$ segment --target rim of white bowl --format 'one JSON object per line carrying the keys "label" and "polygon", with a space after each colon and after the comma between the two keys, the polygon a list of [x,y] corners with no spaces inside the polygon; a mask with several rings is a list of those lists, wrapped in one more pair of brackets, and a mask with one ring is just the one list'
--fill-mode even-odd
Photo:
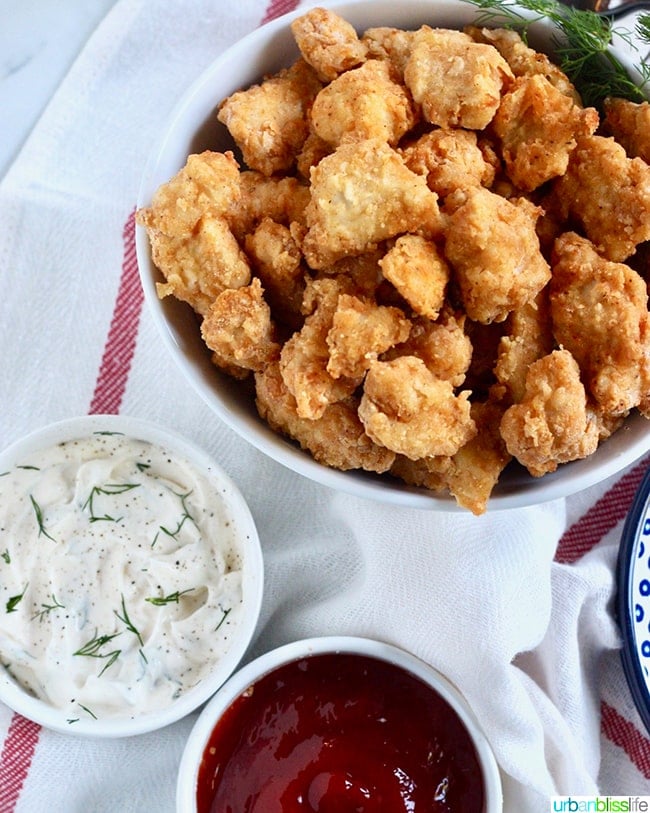
{"label": "rim of white bowl", "polygon": [[180,720],[204,704],[238,667],[254,639],[262,604],[264,581],[264,562],[258,533],[252,514],[239,488],[213,457],[193,442],[174,431],[150,421],[123,415],[95,414],[66,419],[38,428],[0,451],[0,472],[25,455],[36,452],[52,444],[87,436],[97,431],[112,431],[167,447],[184,458],[216,484],[234,519],[241,529],[244,561],[243,588],[245,598],[241,624],[228,650],[205,679],[163,709],[135,716],[101,720],[79,719],[73,726],[67,721],[65,711],[29,694],[0,667],[0,700],[14,711],[46,728],[70,735],[97,738],[127,737],[156,730]]}
{"label": "rim of white bowl", "polygon": [[233,674],[203,709],[190,732],[180,763],[177,782],[176,813],[196,813],[196,796],[198,773],[203,751],[216,724],[225,710],[252,684],[282,666],[313,655],[350,653],[368,656],[398,666],[424,682],[442,697],[457,714],[471,738],[482,770],[485,794],[484,813],[500,813],[503,804],[501,777],[493,751],[474,713],[461,693],[441,672],[402,648],[370,638],[354,636],[323,636],[304,639],[283,645],[258,657]]}
{"label": "rim of white bowl", "polygon": [[[319,463],[290,440],[271,430],[256,412],[251,396],[238,398],[230,391],[240,386],[215,368],[199,335],[198,324],[193,335],[186,324],[195,318],[187,304],[158,298],[155,283],[162,278],[152,262],[148,239],[144,228],[136,226],[136,254],[147,307],[172,359],[193,389],[225,424],[259,451],[280,464],[317,483],[343,493],[398,506],[467,514],[451,495],[434,493],[388,477],[358,470],[342,472]],[[288,25],[309,9],[299,8],[255,29],[226,50],[194,81],[176,104],[145,167],[138,196],[137,208],[148,206],[155,190],[183,166],[222,97],[258,80],[261,75],[287,65],[292,53],[298,53]],[[603,443],[590,457],[561,465],[558,470],[536,479],[514,463],[503,473],[488,502],[487,512],[527,507],[570,496],[621,472],[650,451],[650,427],[646,418],[635,412],[626,419],[625,425]],[[437,26],[457,27],[476,21],[482,10],[465,0],[407,0],[333,0],[326,5],[347,19],[360,30],[375,25],[392,25],[406,27],[427,22]],[[549,48],[557,31],[551,22],[544,20],[533,23],[530,30],[531,45],[543,40]],[[624,66],[638,77],[629,56],[614,49]],[[229,65],[237,65],[237,81],[229,80]],[[218,381],[226,382],[226,391],[217,396]],[[531,18],[535,15],[521,9],[521,16]],[[188,361],[188,352],[196,353],[191,365]],[[212,127],[222,127],[213,121]]]}

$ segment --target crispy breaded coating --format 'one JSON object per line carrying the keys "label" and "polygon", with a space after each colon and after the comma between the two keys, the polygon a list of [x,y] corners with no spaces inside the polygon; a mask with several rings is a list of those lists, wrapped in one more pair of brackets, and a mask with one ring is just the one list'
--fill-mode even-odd
{"label": "crispy breaded coating", "polygon": [[265,217],[253,233],[248,234],[245,239],[245,249],[256,273],[263,285],[266,299],[270,306],[274,319],[295,330],[302,325],[302,302],[305,288],[304,271],[301,252],[288,227]]}
{"label": "crispy breaded coating", "polygon": [[408,485],[425,488],[433,492],[442,492],[448,490],[447,481],[447,474],[452,464],[452,458],[447,456],[423,458],[416,460],[412,460],[403,455],[396,455],[389,473],[402,480]]}
{"label": "crispy breaded coating", "polygon": [[396,151],[383,141],[368,140],[342,144],[335,152],[321,160],[311,173],[311,199],[306,211],[307,232],[302,245],[303,252],[308,264],[315,269],[325,268],[347,255],[360,254],[374,249],[379,242],[405,232],[419,232],[429,237],[437,234],[441,227],[437,197],[428,187],[424,178],[410,171]]}
{"label": "crispy breaded coating", "polygon": [[464,33],[424,26],[413,34],[411,53],[404,72],[405,83],[417,103],[421,105],[424,118],[431,123],[443,127],[461,127],[466,129],[483,130],[491,121],[499,106],[502,90],[513,75],[508,65],[495,48],[475,42]]}
{"label": "crispy breaded coating", "polygon": [[352,394],[360,383],[359,379],[342,376],[334,378],[327,369],[330,356],[327,337],[332,325],[340,294],[348,292],[343,281],[336,277],[313,282],[307,286],[305,297],[305,309],[312,308],[301,329],[283,344],[280,359],[280,369],[285,385],[297,401],[297,411],[300,418],[319,419],[330,404],[344,400]]}
{"label": "crispy breaded coating", "polygon": [[304,219],[304,212],[310,198],[309,187],[292,176],[267,177],[256,171],[242,171],[240,177],[240,195],[232,201],[226,216],[233,233],[241,243],[266,217],[287,226],[291,223],[302,223]]}
{"label": "crispy breaded coating", "polygon": [[471,405],[471,416],[477,426],[477,433],[452,456],[445,478],[446,485],[459,506],[467,509],[477,516],[485,513],[489,499],[497,483],[502,472],[511,460],[511,456],[500,433],[499,428],[505,407],[497,401],[489,400],[485,402],[476,402]]}
{"label": "crispy breaded coating", "polygon": [[508,314],[534,299],[550,278],[550,267],[541,253],[535,226],[540,210],[524,198],[510,201],[481,187],[474,187],[466,192],[457,208],[450,214],[445,231],[445,253],[454,270],[465,310],[471,319],[484,323],[504,321]]}
{"label": "crispy breaded coating", "polygon": [[557,89],[576,103],[581,104],[580,96],[566,75],[546,54],[537,51],[527,45],[522,39],[519,33],[511,29],[495,28],[481,28],[474,26],[467,26],[464,30],[476,41],[494,46],[508,63],[514,76],[541,76],[545,78]]}
{"label": "crispy breaded coating", "polygon": [[554,87],[546,78],[540,75],[517,78],[509,91],[505,93],[492,123],[495,133],[501,140],[503,157],[509,177],[517,187],[525,191],[532,191],[553,178],[562,175],[566,170],[571,152],[575,149],[578,138],[591,135],[599,126],[599,115],[595,109],[578,107],[573,100]]}
{"label": "crispy breaded coating", "polygon": [[280,345],[275,341],[270,309],[264,299],[262,286],[258,278],[253,278],[250,285],[224,291],[216,299],[208,311],[201,325],[201,334],[207,346],[214,354],[213,359],[217,365],[225,368],[238,367],[248,370],[262,370],[265,365],[279,357]]}
{"label": "crispy breaded coating", "polygon": [[330,356],[327,366],[328,373],[337,379],[343,376],[360,379],[373,361],[380,355],[396,344],[406,341],[410,331],[411,323],[399,308],[378,305],[374,302],[346,294],[341,294],[339,299],[326,340]]}
{"label": "crispy breaded coating", "polygon": [[464,314],[456,314],[446,306],[436,322],[426,318],[418,318],[412,321],[411,331],[407,340],[386,353],[382,360],[389,360],[401,355],[406,356],[415,356],[421,359],[436,378],[449,381],[455,388],[463,384],[472,359],[472,344],[464,329],[466,318]]}
{"label": "crispy breaded coating", "polygon": [[604,126],[609,135],[613,136],[624,147],[629,158],[638,157],[650,164],[650,103],[646,101],[638,103],[619,98],[607,98],[604,103]]}
{"label": "crispy breaded coating", "polygon": [[391,27],[373,27],[365,30],[361,38],[362,44],[366,47],[368,59],[380,59],[387,62],[396,81],[403,83],[404,71],[410,55],[413,32]]}
{"label": "crispy breaded coating", "polygon": [[353,26],[334,12],[325,8],[316,7],[291,22],[291,30],[304,60],[313,67],[321,81],[326,82],[332,81],[340,74],[362,63],[366,56],[366,48],[359,38]]}
{"label": "crispy breaded coating", "polygon": [[335,403],[326,408],[320,418],[311,421],[298,415],[296,402],[284,383],[278,363],[274,362],[255,374],[256,396],[256,406],[261,417],[275,430],[295,440],[303,449],[308,450],[317,462],[341,470],[362,469],[379,473],[389,471],[395,457],[393,452],[374,443],[366,434],[357,414],[357,403],[353,400]]}
{"label": "crispy breaded coating", "polygon": [[496,378],[505,388],[512,403],[521,401],[524,395],[527,370],[532,363],[550,353],[554,346],[548,296],[548,287],[545,287],[536,298],[510,314],[506,325],[507,333],[501,338],[498,349],[498,355],[494,369]]}
{"label": "crispy breaded coating", "polygon": [[419,235],[409,234],[400,236],[379,262],[384,277],[392,283],[416,314],[436,320],[444,304],[447,285],[450,277],[450,269],[441,251],[435,243]]}
{"label": "crispy breaded coating", "polygon": [[205,151],[188,156],[186,163],[171,180],[159,187],[155,193],[150,206],[140,209],[135,216],[138,224],[144,226],[150,236],[160,234],[174,238],[189,237],[193,232],[199,220],[207,215],[214,217],[225,217],[233,201],[237,201],[241,195],[239,166],[231,150],[224,153]]}
{"label": "crispy breaded coating", "polygon": [[648,334],[648,298],[646,284],[640,276],[625,264],[611,262],[601,257],[590,242],[574,233],[566,233],[556,241],[552,257],[553,273],[550,289],[551,316],[556,341],[572,353],[580,367],[585,383],[592,398],[607,412],[613,415],[621,415],[636,406],[648,396],[650,346]]}
{"label": "crispy breaded coating", "polygon": [[316,95],[322,86],[312,69],[302,60],[298,60],[294,65],[259,84],[233,94],[219,105],[218,120],[225,125],[241,151],[245,162],[249,169],[256,170],[267,176],[291,169],[307,137],[309,130],[307,114]]}
{"label": "crispy breaded coating", "polygon": [[312,167],[315,167],[324,157],[332,152],[334,147],[310,130],[301,150],[296,159],[296,168],[298,173],[304,178],[309,180]]}
{"label": "crispy breaded coating", "polygon": [[553,198],[563,219],[570,218],[584,230],[585,236],[593,242],[598,252],[613,262],[622,262],[633,254],[638,244],[650,238],[650,166],[639,158],[628,158],[623,147],[613,139],[595,135],[581,139],[571,155],[566,174],[555,180]]}
{"label": "crispy breaded coating", "polygon": [[596,423],[589,418],[585,389],[580,378],[579,365],[567,349],[555,351],[532,364],[528,371],[525,394],[523,400],[507,409],[501,421],[501,433],[509,453],[528,469],[530,474],[537,477],[556,470],[559,464],[583,458],[594,452],[599,442],[599,432]]}
{"label": "crispy breaded coating", "polygon": [[421,359],[413,356],[403,356],[390,361],[373,361],[364,382],[364,389],[359,408],[359,415],[369,436],[376,442],[413,460],[425,457],[452,455],[476,433],[476,427],[470,416],[469,392],[465,391],[456,395],[450,382],[434,378]]}
{"label": "crispy breaded coating", "polygon": [[404,86],[393,81],[387,63],[377,60],[369,60],[357,68],[345,72],[322,89],[315,98],[310,115],[311,128],[316,135],[334,147],[345,141],[357,141],[376,138],[395,145],[416,123],[416,113],[410,96]]}
{"label": "crispy breaded coating", "polygon": [[400,150],[406,164],[412,171],[425,176],[430,189],[443,197],[458,189],[464,189],[476,185],[491,186],[495,176],[495,164],[485,159],[486,155],[479,145],[477,134],[471,130],[439,128],[424,134]]}

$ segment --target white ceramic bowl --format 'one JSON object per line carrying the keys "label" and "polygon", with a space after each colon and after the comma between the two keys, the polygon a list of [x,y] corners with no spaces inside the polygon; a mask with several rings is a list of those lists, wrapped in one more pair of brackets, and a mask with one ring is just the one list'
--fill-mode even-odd
{"label": "white ceramic bowl", "polygon": [[[154,284],[162,278],[152,262],[147,234],[138,226],[136,238],[137,254],[146,301],[167,347],[187,380],[226,424],[269,457],[295,471],[333,489],[402,506],[452,511],[459,511],[453,498],[410,487],[385,475],[379,476],[359,471],[342,472],[322,466],[288,440],[273,432],[259,417],[251,397],[242,395],[241,384],[215,370],[189,307],[170,297],[160,301]],[[291,63],[299,55],[288,24],[306,11],[301,9],[258,28],[218,57],[181,99],[152,153],[141,183],[138,206],[148,206],[156,189],[171,178],[184,165],[188,155],[206,149],[221,150],[233,148],[228,133],[216,119],[216,106],[228,95]],[[534,479],[522,468],[513,466],[503,474],[489,501],[488,510],[522,507],[570,495],[614,475],[643,455],[650,447],[650,428],[647,421],[635,413],[626,422],[625,426],[590,457],[560,467],[559,471]],[[458,29],[477,20],[478,7],[458,0],[363,0],[355,2],[327,2],[329,6],[361,31],[373,26],[416,28],[424,24]],[[534,23],[530,33],[531,46],[551,52],[555,29],[544,23]],[[623,63],[632,66],[624,53],[618,55]]]}
{"label": "white ceramic bowl", "polygon": [[[93,415],[66,420],[44,427],[19,440],[0,453],[0,473],[10,472],[21,467],[27,458],[36,459],[42,451],[64,442],[92,436],[96,433],[110,433],[147,442],[165,450],[174,458],[184,460],[191,470],[204,479],[196,482],[217,500],[215,511],[222,529],[229,524],[228,539],[233,540],[241,566],[241,609],[238,620],[222,653],[199,682],[172,700],[151,711],[128,710],[123,714],[96,719],[80,710],[71,723],[70,712],[57,707],[27,691],[10,675],[11,660],[4,651],[0,671],[0,700],[16,712],[50,729],[69,734],[97,737],[123,737],[155,730],[178,720],[204,704],[234,671],[246,652],[254,636],[261,606],[263,589],[263,561],[260,543],[253,518],[241,493],[229,477],[210,456],[192,443],[172,431],[149,422],[124,416],[106,415]],[[2,567],[10,567],[10,555],[4,553]],[[131,605],[128,621],[136,617]],[[97,660],[97,670],[108,662]],[[143,544],[144,556],[148,556],[147,545]],[[106,560],[102,555],[100,562],[104,568]],[[41,621],[31,618],[35,626]],[[114,609],[120,613],[119,603]],[[97,574],[98,585],[102,574]]]}
{"label": "white ceramic bowl", "polygon": [[473,744],[482,773],[485,803],[482,813],[502,813],[502,792],[500,774],[490,746],[473,713],[459,691],[440,673],[416,657],[399,648],[371,639],[341,636],[333,636],[302,640],[282,646],[259,657],[235,673],[204,708],[191,731],[181,760],[177,785],[177,813],[197,813],[197,785],[199,770],[204,751],[215,727],[224,713],[239,696],[266,675],[287,664],[317,655],[345,653],[366,656],[397,666],[432,688],[451,708],[461,721]]}

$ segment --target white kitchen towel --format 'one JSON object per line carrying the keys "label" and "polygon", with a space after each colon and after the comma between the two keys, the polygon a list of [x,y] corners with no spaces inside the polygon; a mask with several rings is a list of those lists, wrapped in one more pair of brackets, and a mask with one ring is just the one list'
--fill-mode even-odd
{"label": "white kitchen towel", "polygon": [[[266,592],[254,655],[300,637],[327,634],[364,635],[404,647],[440,669],[459,687],[473,707],[493,747],[503,775],[506,813],[547,813],[552,795],[650,795],[650,742],[633,705],[620,665],[620,641],[612,610],[615,562],[623,519],[646,463],[577,496],[533,508],[474,516],[395,508],[333,492],[294,474],[261,455],[220,422],[189,387],[165,353],[142,299],[134,256],[133,215],[141,175],[150,150],[177,99],[197,75],[230,44],[266,20],[297,7],[295,0],[171,3],[161,0],[120,0],[94,33],[0,187],[0,445],[48,422],[88,412],[123,412],[172,426],[212,452],[240,486],[258,523],[266,562]],[[174,789],[180,756],[194,716],[153,734],[109,742],[86,741],[43,730],[0,705],[0,813],[119,813],[174,810]]]}

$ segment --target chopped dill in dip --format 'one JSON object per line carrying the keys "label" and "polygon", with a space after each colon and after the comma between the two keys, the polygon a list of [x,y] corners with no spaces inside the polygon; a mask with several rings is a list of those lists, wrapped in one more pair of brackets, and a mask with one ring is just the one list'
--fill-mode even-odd
{"label": "chopped dill in dip", "polygon": [[0,661],[18,684],[54,707],[66,710],[71,722],[79,718],[132,717],[166,707],[171,701],[200,682],[225,652],[242,616],[242,543],[231,515],[214,482],[183,459],[158,445],[110,432],[98,432],[86,438],[64,442],[30,456],[0,475]]}

